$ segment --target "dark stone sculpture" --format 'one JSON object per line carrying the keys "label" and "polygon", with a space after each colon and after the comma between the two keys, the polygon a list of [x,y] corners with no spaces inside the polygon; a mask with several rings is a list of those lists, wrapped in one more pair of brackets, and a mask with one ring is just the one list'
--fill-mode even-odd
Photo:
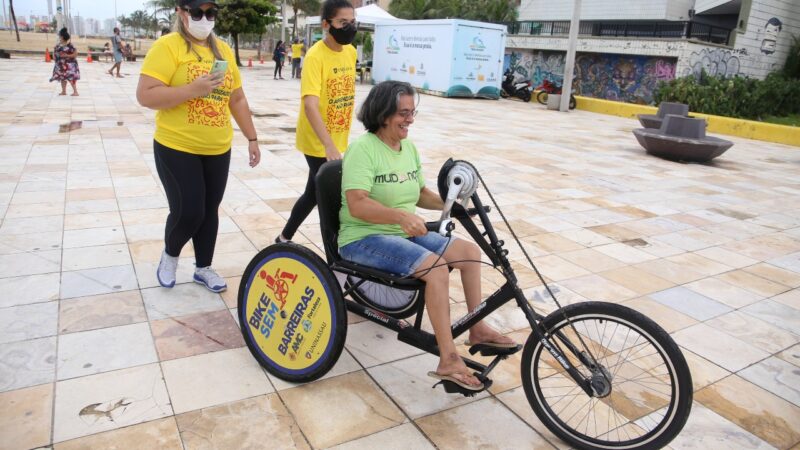
{"label": "dark stone sculpture", "polygon": [[648,154],[675,161],[706,162],[721,155],[734,144],[730,141],[706,135],[706,120],[691,118],[676,115],[666,114],[659,129],[644,128],[632,130],[638,141],[646,150]]}

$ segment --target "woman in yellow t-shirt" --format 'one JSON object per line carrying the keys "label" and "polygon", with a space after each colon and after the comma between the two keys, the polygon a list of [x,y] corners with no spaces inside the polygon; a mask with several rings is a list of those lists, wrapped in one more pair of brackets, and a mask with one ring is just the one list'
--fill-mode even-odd
{"label": "woman in yellow t-shirt", "polygon": [[347,147],[354,107],[356,51],[352,45],[357,29],[354,8],[348,0],[326,0],[322,5],[320,17],[322,26],[326,33],[325,38],[312,46],[306,53],[301,80],[301,105],[296,134],[296,146],[305,156],[309,169],[306,187],[294,206],[289,219],[281,234],[276,238],[275,242],[291,240],[294,234],[316,205],[315,176],[321,165],[328,160],[338,160]]}
{"label": "woman in yellow t-shirt", "polygon": [[240,74],[231,49],[212,33],[218,10],[216,3],[209,0],[179,0],[173,32],[156,41],[144,60],[137,89],[137,98],[141,105],[157,110],[154,143],[155,164],[166,193],[170,209],[165,228],[165,247],[157,271],[158,282],[169,289],[175,285],[178,258],[183,247],[191,239],[194,245],[196,268],[193,279],[214,292],[223,292],[227,287],[225,281],[211,267],[219,223],[218,210],[225,190],[230,162],[233,131],[230,119],[232,115],[249,142],[249,165],[254,168],[259,162],[260,154],[256,132],[242,87]]}

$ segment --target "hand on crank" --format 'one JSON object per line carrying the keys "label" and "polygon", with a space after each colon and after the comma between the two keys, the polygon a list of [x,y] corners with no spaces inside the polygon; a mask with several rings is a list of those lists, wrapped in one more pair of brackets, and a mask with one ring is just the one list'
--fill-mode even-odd
{"label": "hand on crank", "polygon": [[399,224],[404,232],[411,237],[423,236],[428,232],[425,221],[422,217],[409,213],[405,213],[402,220]]}

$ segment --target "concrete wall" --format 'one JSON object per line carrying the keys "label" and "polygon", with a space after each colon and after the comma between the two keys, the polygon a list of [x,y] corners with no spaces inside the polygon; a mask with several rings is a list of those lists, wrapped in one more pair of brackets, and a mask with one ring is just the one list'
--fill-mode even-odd
{"label": "concrete wall", "polygon": [[733,49],[731,53],[740,60],[740,72],[744,75],[760,78],[764,78],[768,73],[782,68],[789,53],[793,35],[800,36],[800,0],[753,0],[750,13],[744,33],[734,33]]}
{"label": "concrete wall", "polygon": [[[688,10],[694,5],[694,0],[589,0],[582,2],[581,15],[581,20],[688,20]],[[522,0],[519,9],[519,21],[534,20],[548,21],[553,20],[569,20],[572,15],[572,8],[573,2],[569,0]]]}

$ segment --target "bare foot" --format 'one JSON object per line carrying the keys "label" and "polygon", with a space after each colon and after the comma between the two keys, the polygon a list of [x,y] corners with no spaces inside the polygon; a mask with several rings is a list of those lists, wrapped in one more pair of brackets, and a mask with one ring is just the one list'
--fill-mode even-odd
{"label": "bare foot", "polygon": [[75,91],[72,95],[71,93],[71,96],[78,96],[80,95],[76,92]]}
{"label": "bare foot", "polygon": [[66,94],[66,92],[62,92],[57,95],[61,96],[65,96]]}
{"label": "bare foot", "polygon": [[112,76],[113,76],[113,72],[112,71],[108,71],[107,73]]}
{"label": "bare foot", "polygon": [[117,74],[116,77],[119,78],[124,78],[124,76]]}
{"label": "bare foot", "polygon": [[487,344],[491,344],[512,345],[516,343],[510,338],[501,334],[490,327],[482,323],[480,323],[470,329],[468,345],[474,345],[482,343]]}
{"label": "bare foot", "polygon": [[463,361],[457,354],[452,354],[448,361],[440,359],[436,372],[436,374],[450,376],[469,386],[479,386],[483,383],[472,374]]}

